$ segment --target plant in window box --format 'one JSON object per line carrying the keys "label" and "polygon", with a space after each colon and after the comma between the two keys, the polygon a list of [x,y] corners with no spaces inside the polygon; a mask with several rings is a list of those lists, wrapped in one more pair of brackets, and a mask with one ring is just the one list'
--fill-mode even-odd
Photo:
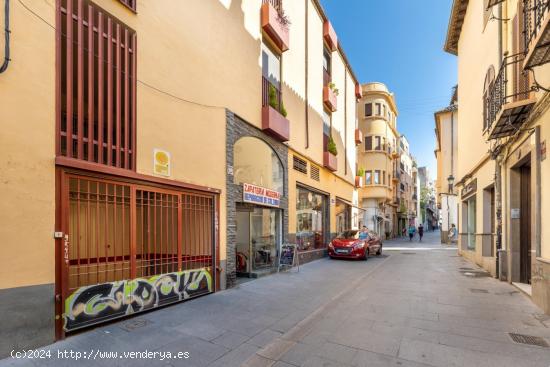
{"label": "plant in window box", "polygon": [[277,19],[284,28],[289,29],[289,27],[291,24],[290,18],[288,16],[285,12],[283,8],[279,9]]}
{"label": "plant in window box", "polygon": [[339,95],[339,89],[337,88],[336,87],[334,83],[332,82],[331,81],[328,85],[329,89],[337,96]]}
{"label": "plant in window box", "polygon": [[280,105],[278,100],[277,99],[277,95],[275,87],[272,85],[270,85],[269,90],[269,105],[273,108],[278,111],[286,118],[287,116],[287,112],[283,102],[281,98]]}
{"label": "plant in window box", "polygon": [[327,151],[333,155],[335,156],[338,154],[337,151],[336,143],[335,143],[333,138],[330,135],[327,145]]}
{"label": "plant in window box", "polygon": [[365,172],[364,168],[360,167],[362,168],[359,168],[356,174],[355,181],[356,188],[357,187],[363,187],[363,183]]}

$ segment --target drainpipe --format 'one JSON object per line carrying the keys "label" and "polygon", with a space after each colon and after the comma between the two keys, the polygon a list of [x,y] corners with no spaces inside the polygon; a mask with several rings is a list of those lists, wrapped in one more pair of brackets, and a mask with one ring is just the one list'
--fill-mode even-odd
{"label": "drainpipe", "polygon": [[4,28],[5,36],[5,45],[4,59],[3,63],[0,67],[0,73],[2,73],[7,70],[10,59],[10,41],[9,18],[9,0],[5,0],[5,9],[4,7],[5,15],[5,30]]}
{"label": "drainpipe", "polygon": [[[495,203],[496,229],[496,257],[495,272],[498,279],[502,280],[501,273],[500,262],[502,247],[502,183],[501,160],[499,157],[495,157]],[[498,21],[498,49],[499,71],[501,66],[503,57],[503,36],[502,32],[503,28],[503,21]],[[498,4],[498,15],[499,19],[503,19],[502,4]]]}

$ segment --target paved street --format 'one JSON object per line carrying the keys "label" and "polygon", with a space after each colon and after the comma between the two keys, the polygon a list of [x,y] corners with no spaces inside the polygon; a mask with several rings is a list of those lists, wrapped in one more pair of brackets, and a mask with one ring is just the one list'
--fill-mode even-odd
{"label": "paved street", "polygon": [[476,267],[456,255],[455,249],[438,245],[439,233],[427,233],[423,243],[405,240],[386,242],[384,256],[366,261],[340,261],[325,259],[304,265],[296,272],[279,274],[244,283],[237,288],[169,307],[82,333],[50,346],[52,358],[48,360],[2,360],[0,365],[75,365],[75,360],[57,358],[57,350],[88,352],[94,351],[152,351],[189,352],[189,359],[115,359],[83,360],[77,362],[87,365],[260,366],[519,366],[550,366],[550,348],[517,344],[508,336],[510,332],[542,337],[550,342],[550,322],[526,297],[511,286],[486,276]]}

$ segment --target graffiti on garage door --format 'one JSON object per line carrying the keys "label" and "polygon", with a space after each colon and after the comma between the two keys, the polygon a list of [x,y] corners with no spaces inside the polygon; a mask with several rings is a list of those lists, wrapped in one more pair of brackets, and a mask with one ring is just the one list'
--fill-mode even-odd
{"label": "graffiti on garage door", "polygon": [[65,300],[64,329],[70,331],[96,323],[142,311],[205,294],[213,291],[211,272],[206,268],[157,275],[152,277],[118,281],[82,287],[78,289]]}

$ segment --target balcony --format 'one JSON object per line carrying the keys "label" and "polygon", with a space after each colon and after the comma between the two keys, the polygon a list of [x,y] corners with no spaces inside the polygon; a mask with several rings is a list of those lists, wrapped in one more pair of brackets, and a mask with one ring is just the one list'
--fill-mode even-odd
{"label": "balcony", "polygon": [[355,129],[355,144],[358,145],[363,143],[363,135],[360,129]]}
{"label": "balcony", "polygon": [[535,103],[535,99],[531,90],[529,77],[522,72],[522,63],[525,57],[523,53],[507,56],[503,60],[502,65],[496,78],[489,89],[488,97],[484,102],[485,120],[489,140],[510,136],[516,133],[528,116]]}
{"label": "balcony", "polygon": [[323,102],[326,107],[332,112],[335,112],[337,109],[337,97],[334,91],[327,85],[325,85],[323,89]]}
{"label": "balcony", "polygon": [[324,167],[332,171],[336,171],[337,169],[337,156],[327,151],[324,152],[323,161]]}
{"label": "balcony", "polygon": [[289,127],[289,120],[285,118],[286,112],[282,100],[281,92],[271,83],[266,78],[262,78],[262,129],[265,133],[282,142],[288,141],[290,136]]}
{"label": "balcony", "polygon": [[362,89],[360,84],[358,83],[356,83],[355,88],[355,95],[357,99],[361,99],[362,97]]}
{"label": "balcony", "polygon": [[325,20],[323,27],[323,37],[327,45],[331,51],[336,51],[338,44],[337,36],[330,22],[331,21]]}
{"label": "balcony", "polygon": [[550,31],[549,20],[550,0],[523,0],[524,16],[524,36],[527,55],[522,66],[527,69],[542,65],[550,61]]}
{"label": "balcony", "polygon": [[289,46],[289,27],[282,12],[282,6],[281,1],[274,0],[264,1],[261,8],[261,25],[263,30],[275,44],[279,48],[281,52],[287,51]]}

